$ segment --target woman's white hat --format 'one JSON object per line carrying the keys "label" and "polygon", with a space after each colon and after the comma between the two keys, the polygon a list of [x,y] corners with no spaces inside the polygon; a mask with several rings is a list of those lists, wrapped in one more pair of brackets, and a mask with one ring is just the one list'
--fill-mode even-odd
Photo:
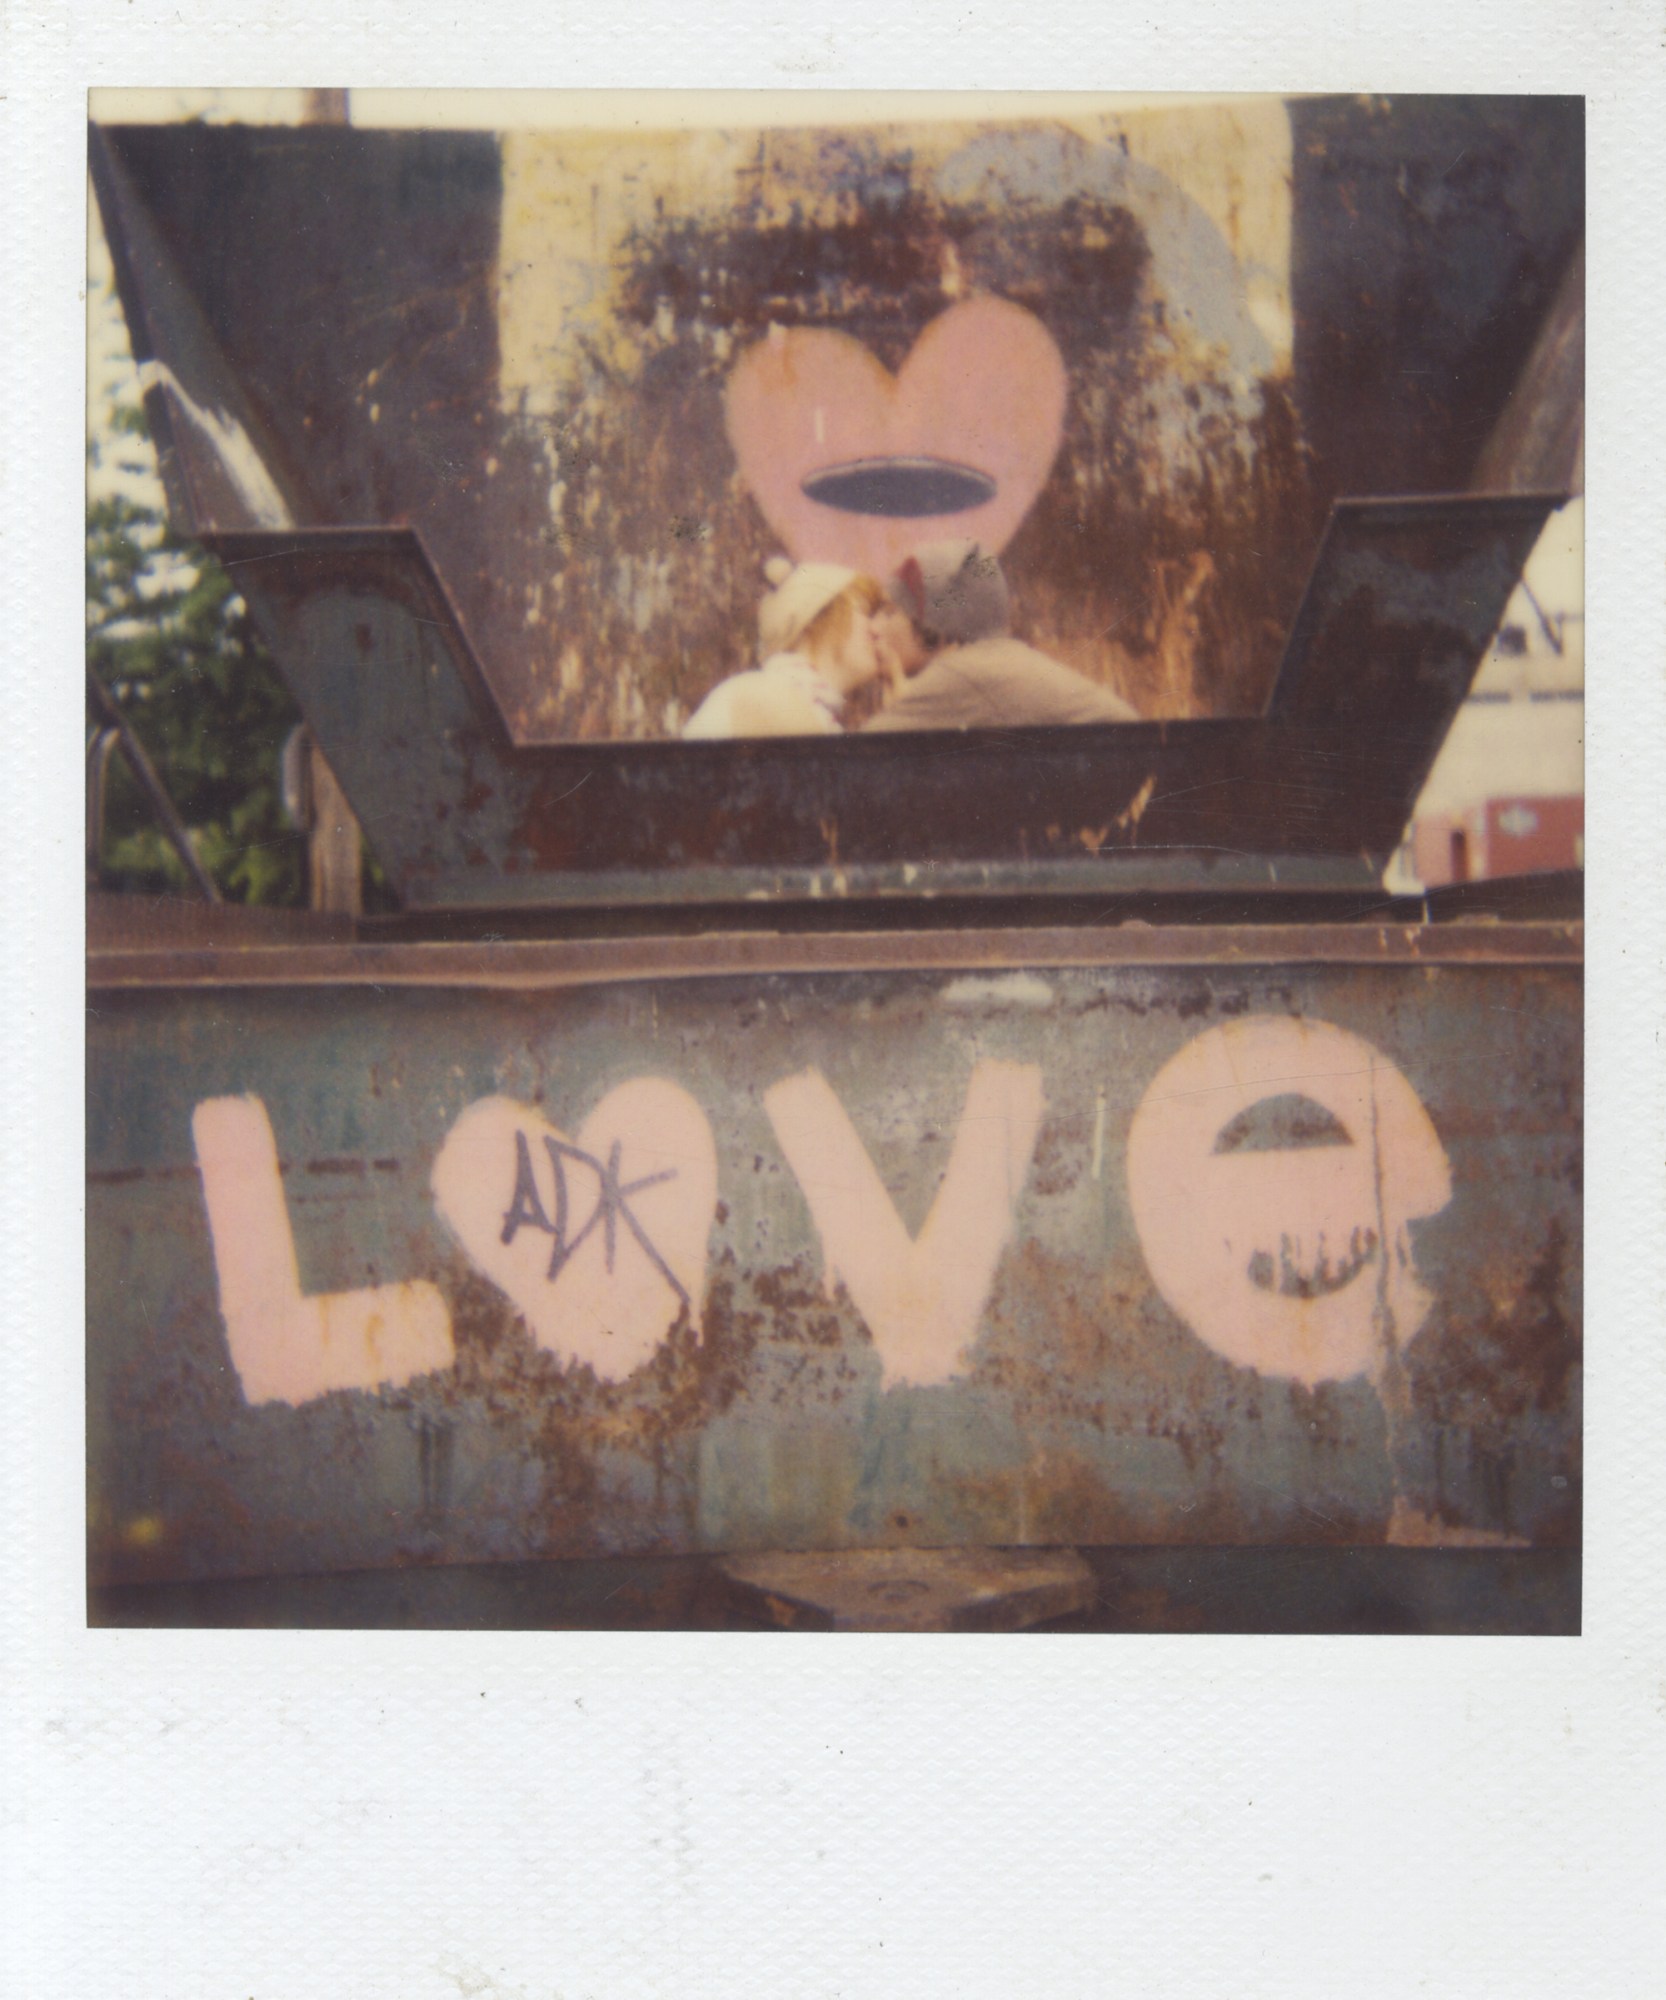
{"label": "woman's white hat", "polygon": [[777,556],[765,564],[765,575],[775,587],[761,602],[758,617],[761,655],[766,658],[773,654],[792,650],[814,619],[856,578],[856,572],[843,566],[823,563],[806,563],[793,566],[786,558]]}

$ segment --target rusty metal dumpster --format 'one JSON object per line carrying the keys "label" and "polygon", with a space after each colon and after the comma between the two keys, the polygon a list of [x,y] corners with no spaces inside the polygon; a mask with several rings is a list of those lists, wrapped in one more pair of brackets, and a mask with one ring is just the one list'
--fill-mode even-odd
{"label": "rusty metal dumpster", "polygon": [[[319,1579],[269,1616],[373,1618],[388,1578],[446,1577],[480,1618],[510,1572],[573,1580],[549,1620],[678,1622],[668,1567],[760,1552],[954,1548],[1083,1550],[1101,1587],[1078,1624],[1336,1624],[1340,1575],[1440,1629],[1578,1629],[1582,1024],[1578,884],[1537,880],[1407,901],[1383,892],[1383,869],[1536,535],[1574,469],[1510,403],[1565,327],[1578,230],[1576,115],[1559,103],[1422,101],[1284,107],[1296,167],[1282,271],[1209,261],[1194,159],[1163,183],[1149,131],[1114,174],[1083,139],[1023,125],[903,147],[895,135],[774,135],[756,207],[718,230],[706,194],[587,134],[560,153],[493,135],[94,131],[94,171],[177,510],[237,579],[401,906],[358,923],[100,906],[91,917],[87,1159],[89,1575],[123,1616],[216,1615],[275,1579]],[[728,577],[764,538],[813,532],[757,469],[717,369],[767,325],[836,332],[900,358],[947,288],[1022,305],[1073,370],[1067,420],[1004,558],[1062,656],[1148,700],[1139,723],[708,743],[659,741],[749,614]],[[575,173],[615,203],[607,354],[539,402],[506,206],[557,176],[550,212],[570,234]],[[1119,421],[1107,397],[1166,383],[1146,335],[1178,310],[1215,311],[1215,375],[1261,341],[1262,393],[1227,383],[1219,431]],[[1085,246],[1075,301],[1144,300],[1142,327],[1094,347],[1047,258],[1062,215]],[[272,288],[309,258],[327,275],[335,357]],[[929,520],[893,453],[863,533]],[[1436,198],[1418,176],[1453,135],[1472,138],[1485,171]],[[1387,263],[1364,285],[1335,203],[1361,204]],[[1181,651],[1163,566],[1206,553]],[[1307,1612],[1264,1609],[1296,1561],[1318,1594]],[[873,265],[876,217],[903,248]]]}

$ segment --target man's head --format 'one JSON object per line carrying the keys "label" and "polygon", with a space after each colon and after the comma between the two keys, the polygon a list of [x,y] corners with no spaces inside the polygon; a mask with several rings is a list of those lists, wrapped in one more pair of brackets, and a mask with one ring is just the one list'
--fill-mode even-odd
{"label": "man's head", "polygon": [[[1008,589],[999,561],[972,540],[950,539],[924,545],[905,560],[887,586],[890,600],[910,621],[920,654],[919,665],[945,646],[968,643],[1007,632],[1010,612]],[[905,664],[905,672],[919,670]]]}

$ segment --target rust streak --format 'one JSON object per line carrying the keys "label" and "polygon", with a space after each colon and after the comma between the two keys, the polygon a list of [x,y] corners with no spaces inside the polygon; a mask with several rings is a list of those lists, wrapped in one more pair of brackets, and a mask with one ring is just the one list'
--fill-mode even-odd
{"label": "rust streak", "polygon": [[1155,792],[1156,784],[1156,773],[1151,773],[1146,779],[1123,812],[1117,816],[1115,823],[1119,830],[1136,831]]}

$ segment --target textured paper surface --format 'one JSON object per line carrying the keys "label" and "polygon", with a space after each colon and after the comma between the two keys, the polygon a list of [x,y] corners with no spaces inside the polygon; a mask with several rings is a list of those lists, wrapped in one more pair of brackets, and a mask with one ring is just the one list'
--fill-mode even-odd
{"label": "textured paper surface", "polygon": [[[6,1702],[0,1710],[0,1989],[21,1994],[223,2000],[332,1995],[546,2000],[628,1995],[1073,1995],[1628,1996],[1654,1990],[1666,1941],[1658,1851],[1666,1768],[1666,1656],[1661,1611],[1666,1363],[1662,1055],[1663,427],[1660,391],[1663,15],[1644,0],[1338,5],[957,4],[470,6],[368,0],[350,11],[185,0],[14,0],[0,20],[6,242],[5,677],[7,1438],[0,1474]],[[88,84],[248,83],[999,87],[1578,90],[1590,96],[1589,714],[1589,1379],[1584,1638],[1574,1641],[1104,1639],[915,1641],[526,1635],[87,1632],[82,1591],[80,712],[84,92]]]}

